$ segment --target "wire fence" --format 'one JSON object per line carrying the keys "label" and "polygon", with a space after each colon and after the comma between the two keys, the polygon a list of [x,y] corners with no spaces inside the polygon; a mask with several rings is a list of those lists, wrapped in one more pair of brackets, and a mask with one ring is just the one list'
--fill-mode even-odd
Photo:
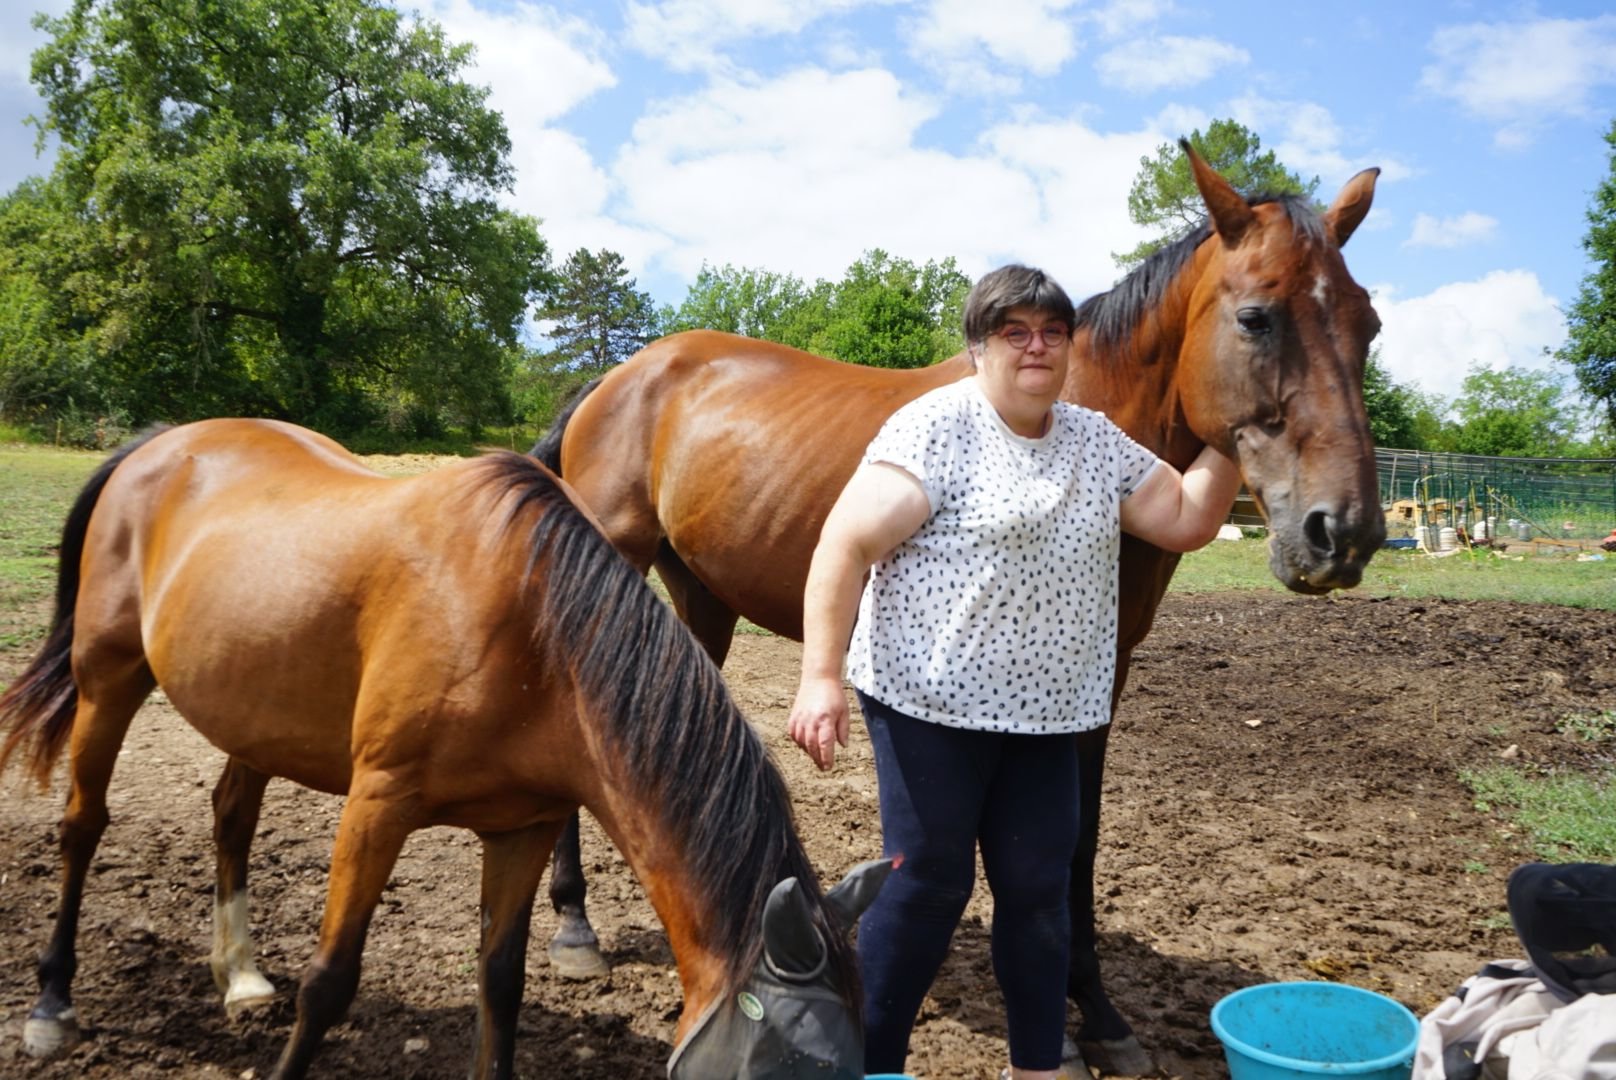
{"label": "wire fence", "polygon": [[[1378,448],[1375,452],[1381,499],[1390,539],[1414,539],[1432,551],[1451,544],[1454,537],[1470,540],[1552,541],[1582,545],[1599,542],[1616,531],[1616,459],[1548,459],[1497,457]],[[1233,524],[1250,528],[1265,524],[1248,492],[1242,491],[1228,520]]]}
{"label": "wire fence", "polygon": [[1391,536],[1419,536],[1418,530],[1452,528],[1476,539],[1552,540],[1573,542],[1602,540],[1616,529],[1616,459],[1549,459],[1498,457],[1390,449],[1375,450],[1382,502]]}

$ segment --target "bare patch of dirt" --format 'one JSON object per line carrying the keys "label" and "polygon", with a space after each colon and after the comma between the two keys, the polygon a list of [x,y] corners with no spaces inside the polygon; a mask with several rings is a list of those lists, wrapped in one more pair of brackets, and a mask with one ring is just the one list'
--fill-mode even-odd
{"label": "bare patch of dirt", "polygon": [[[1504,914],[1504,878],[1529,852],[1502,820],[1476,811],[1457,774],[1505,758],[1549,767],[1591,764],[1601,749],[1557,733],[1554,724],[1570,712],[1616,708],[1616,616],[1529,605],[1245,593],[1169,597],[1136,663],[1111,745],[1099,879],[1102,958],[1113,995],[1168,1075],[1197,1078],[1227,1075],[1207,1014],[1220,995],[1260,980],[1331,978],[1379,990],[1423,1013],[1487,958],[1518,953]],[[11,775],[0,793],[0,1075],[38,1078],[241,1077],[267,1073],[291,1024],[289,1003],[242,1021],[226,1020],[207,968],[212,882],[209,793],[223,760],[157,699],[135,719],[112,788],[113,821],[97,857],[84,909],[76,1003],[91,1036],[64,1060],[40,1064],[20,1056],[19,1030],[34,997],[33,959],[47,938],[57,898],[55,828],[64,788],[40,797]],[[320,1076],[392,1078],[462,1075],[473,1028],[478,850],[471,836],[437,829],[411,839],[373,925],[362,983],[349,1021],[334,1030],[315,1068]],[[621,858],[586,824],[591,912],[615,969],[606,981],[578,984],[552,977],[542,955],[555,921],[540,900],[518,1054],[519,1071],[528,1077],[661,1078],[680,992],[660,925]],[[834,773],[819,775],[782,732],[797,674],[798,646],[769,636],[739,637],[725,673],[786,772],[808,849],[827,879],[880,852],[873,767],[861,727]],[[314,947],[339,799],[272,783],[253,862],[253,910],[262,968],[289,991]],[[914,1035],[911,1072],[940,1079],[992,1077],[1007,1058],[986,933],[990,901],[980,886]]]}

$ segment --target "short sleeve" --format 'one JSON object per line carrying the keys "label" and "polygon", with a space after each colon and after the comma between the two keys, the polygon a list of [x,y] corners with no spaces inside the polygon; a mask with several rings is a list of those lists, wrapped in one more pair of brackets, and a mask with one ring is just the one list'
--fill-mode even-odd
{"label": "short sleeve", "polygon": [[952,470],[957,430],[952,411],[938,406],[937,398],[922,398],[901,408],[889,418],[866,449],[862,464],[887,464],[897,466],[910,474],[921,484],[934,514],[941,508]]}
{"label": "short sleeve", "polygon": [[1106,417],[1105,422],[1113,438],[1116,457],[1119,497],[1125,500],[1135,492],[1161,459],[1152,451],[1137,442]]}

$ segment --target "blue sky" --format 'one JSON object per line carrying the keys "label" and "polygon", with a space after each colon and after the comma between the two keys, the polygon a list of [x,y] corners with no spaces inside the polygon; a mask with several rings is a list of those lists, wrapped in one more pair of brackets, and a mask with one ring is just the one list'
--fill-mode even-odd
{"label": "blue sky", "polygon": [[[616,249],[659,303],[677,303],[704,261],[834,279],[871,247],[918,261],[953,256],[972,277],[1010,259],[1044,266],[1078,299],[1108,287],[1118,274],[1109,254],[1131,248],[1144,234],[1127,220],[1126,197],[1142,156],[1217,117],[1247,124],[1292,169],[1319,178],[1326,202],[1357,169],[1382,167],[1373,213],[1345,250],[1353,275],[1374,293],[1383,322],[1382,356],[1395,379],[1451,398],[1471,363],[1541,368],[1565,336],[1563,313],[1589,269],[1581,245],[1591,193],[1607,172],[1605,133],[1616,114],[1616,12],[1598,3],[1387,2],[1326,5],[1158,0],[662,0],[616,3],[425,0],[412,7],[479,49],[471,79],[488,85],[513,138],[514,207],[539,217],[558,258],[579,247]],[[65,9],[66,0],[4,1],[0,17],[0,190],[49,167],[21,120],[41,107],[27,80],[31,9]]]}

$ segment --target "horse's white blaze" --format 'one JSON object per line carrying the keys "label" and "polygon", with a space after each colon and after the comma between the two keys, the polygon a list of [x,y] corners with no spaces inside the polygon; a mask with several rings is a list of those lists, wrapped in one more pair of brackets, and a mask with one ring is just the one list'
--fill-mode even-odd
{"label": "horse's white blaze", "polygon": [[214,902],[214,941],[210,963],[216,983],[225,996],[226,1011],[266,1002],[274,997],[274,988],[255,966],[249,928],[248,897],[244,891],[225,903]]}
{"label": "horse's white blaze", "polygon": [[1315,280],[1312,294],[1321,307],[1328,307],[1329,285],[1327,275],[1320,273]]}

